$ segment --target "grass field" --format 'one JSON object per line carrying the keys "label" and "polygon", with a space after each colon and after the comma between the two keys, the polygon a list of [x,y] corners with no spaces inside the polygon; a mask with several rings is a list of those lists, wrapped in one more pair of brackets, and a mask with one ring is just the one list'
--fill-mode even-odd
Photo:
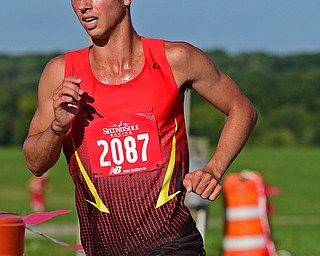
{"label": "grass field", "polygon": [[[278,249],[288,251],[294,256],[320,256],[320,188],[319,184],[320,176],[319,168],[320,148],[246,148],[230,168],[228,172],[236,172],[246,169],[258,170],[263,176],[268,185],[279,187],[280,195],[269,198],[276,212],[271,216],[273,238]],[[78,243],[77,224],[76,214],[74,204],[73,187],[63,157],[52,170],[49,176],[49,186],[46,195],[48,206],[48,211],[60,209],[71,209],[72,213],[57,217],[36,228],[56,238],[68,243]],[[0,148],[1,177],[0,184],[0,211],[15,212],[23,216],[30,213],[29,202],[29,194],[27,186],[27,181],[31,176],[26,168],[21,149],[13,148]],[[205,237],[206,247],[209,256],[220,256],[223,227],[222,219],[223,213],[221,196],[216,202],[210,203],[207,233]],[[44,255],[62,256],[76,255],[73,250],[58,246],[42,237],[27,232],[25,250],[25,256],[37,256]]]}

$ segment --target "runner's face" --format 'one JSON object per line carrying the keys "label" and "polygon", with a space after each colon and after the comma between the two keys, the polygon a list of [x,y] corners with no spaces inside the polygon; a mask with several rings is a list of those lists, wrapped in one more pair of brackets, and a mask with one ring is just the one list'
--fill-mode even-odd
{"label": "runner's face", "polygon": [[121,21],[125,16],[126,12],[126,8],[130,2],[129,0],[71,0],[72,6],[81,24],[90,36],[98,39],[102,39],[105,35],[109,34],[111,30],[115,29],[116,27]]}

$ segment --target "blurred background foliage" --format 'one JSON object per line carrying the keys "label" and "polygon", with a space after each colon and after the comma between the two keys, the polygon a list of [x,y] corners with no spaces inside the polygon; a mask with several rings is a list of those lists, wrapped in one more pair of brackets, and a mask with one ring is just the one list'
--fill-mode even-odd
{"label": "blurred background foliage", "polygon": [[[233,55],[221,50],[214,50],[206,52],[220,70],[229,75],[252,101],[258,110],[259,121],[248,143],[252,145],[267,146],[316,146],[320,145],[320,57],[320,53],[303,53],[287,55],[274,55],[262,52],[241,53]],[[37,87],[42,70],[48,61],[59,53],[48,54],[0,55],[0,145],[21,145],[26,135],[29,124],[37,105]],[[204,136],[209,138],[211,145],[215,144],[219,136],[225,117],[218,111],[213,108],[199,96],[195,92],[191,92],[190,134],[197,136]]]}
{"label": "blurred background foliage", "polygon": [[[244,53],[236,55],[228,55],[225,51],[215,50],[207,53],[219,69],[230,76],[238,85],[241,89],[251,100],[257,109],[259,116],[258,123],[248,143],[252,145],[267,146],[320,146],[320,54],[300,54],[280,56],[263,53]],[[213,113],[217,110],[207,108],[208,103],[203,102],[200,97],[193,92],[191,98],[192,105],[191,114],[190,133],[194,135],[205,135],[209,137],[211,144],[215,143],[218,137],[224,117],[218,117],[221,113]]]}

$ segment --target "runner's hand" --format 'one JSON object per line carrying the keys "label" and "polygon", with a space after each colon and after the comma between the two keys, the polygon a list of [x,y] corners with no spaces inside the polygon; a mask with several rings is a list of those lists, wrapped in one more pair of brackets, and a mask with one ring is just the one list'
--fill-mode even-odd
{"label": "runner's hand", "polygon": [[187,174],[184,179],[183,184],[188,192],[193,192],[201,196],[202,198],[207,199],[211,201],[214,201],[222,191],[222,186],[216,178],[210,173],[206,172],[202,170],[197,170],[195,171]]}
{"label": "runner's hand", "polygon": [[83,91],[80,87],[81,79],[77,77],[66,77],[63,81],[61,85],[54,91],[53,96],[53,105],[55,117],[54,123],[55,125],[55,130],[61,129],[61,131],[66,131],[69,127],[77,114],[79,110],[81,97]]}

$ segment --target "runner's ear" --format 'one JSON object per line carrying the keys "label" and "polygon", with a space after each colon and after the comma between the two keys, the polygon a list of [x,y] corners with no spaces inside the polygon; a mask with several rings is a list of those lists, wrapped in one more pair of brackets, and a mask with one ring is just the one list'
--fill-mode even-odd
{"label": "runner's ear", "polygon": [[132,1],[133,0],[124,0],[124,5],[127,7],[131,5]]}

